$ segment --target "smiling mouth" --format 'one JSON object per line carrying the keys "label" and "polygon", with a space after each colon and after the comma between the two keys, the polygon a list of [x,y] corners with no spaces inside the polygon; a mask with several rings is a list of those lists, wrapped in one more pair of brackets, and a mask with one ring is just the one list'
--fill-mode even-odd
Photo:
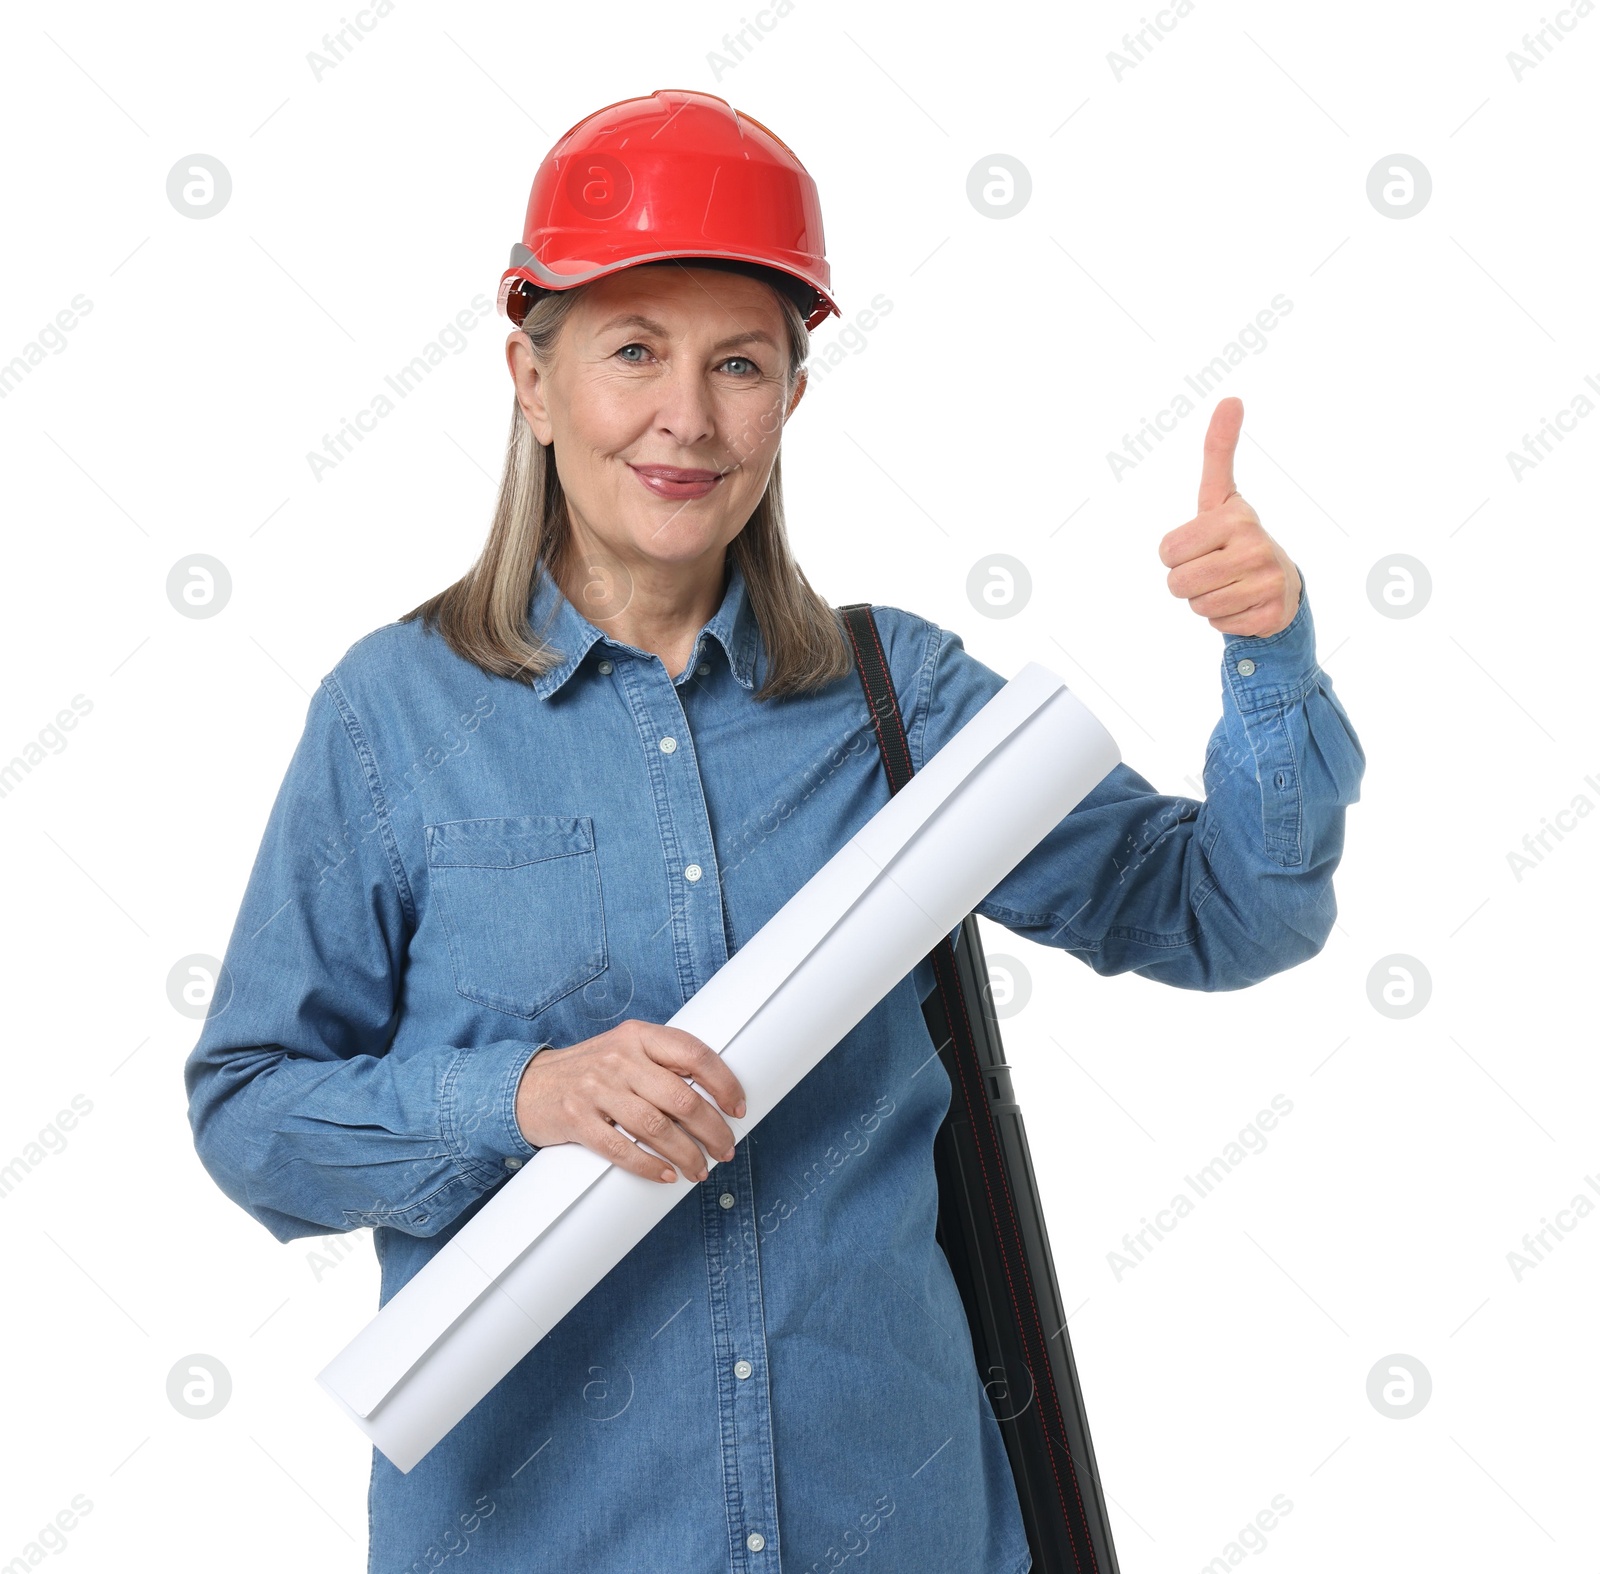
{"label": "smiling mouth", "polygon": [[706,495],[718,485],[723,477],[718,471],[699,469],[690,469],[661,465],[630,465],[629,467],[645,487],[658,496],[675,499],[692,499]]}

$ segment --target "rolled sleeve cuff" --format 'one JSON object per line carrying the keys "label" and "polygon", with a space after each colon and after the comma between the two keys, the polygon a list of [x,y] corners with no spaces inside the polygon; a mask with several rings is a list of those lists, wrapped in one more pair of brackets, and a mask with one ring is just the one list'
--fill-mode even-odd
{"label": "rolled sleeve cuff", "polygon": [[1315,654],[1315,633],[1305,575],[1301,572],[1301,594],[1295,616],[1285,628],[1270,636],[1226,636],[1222,659],[1223,675],[1241,714],[1280,709],[1301,699],[1314,680],[1318,665]]}
{"label": "rolled sleeve cuff", "polygon": [[449,1071],[444,1096],[446,1128],[460,1163],[489,1185],[502,1180],[540,1150],[524,1137],[515,1117],[516,1092],[525,1067],[546,1044],[531,1044],[525,1040],[500,1040],[463,1050]]}

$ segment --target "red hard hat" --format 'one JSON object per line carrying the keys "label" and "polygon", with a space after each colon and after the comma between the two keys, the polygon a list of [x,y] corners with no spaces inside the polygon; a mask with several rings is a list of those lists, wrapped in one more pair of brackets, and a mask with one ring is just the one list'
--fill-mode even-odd
{"label": "red hard hat", "polygon": [[840,310],[833,300],[816,185],[796,155],[768,129],[721,98],[701,91],[672,89],[613,103],[579,121],[552,147],[535,174],[521,243],[514,247],[497,296],[499,310],[520,326],[529,305],[543,290],[565,290],[640,263],[676,258],[715,258],[773,269],[788,277],[809,329]]}

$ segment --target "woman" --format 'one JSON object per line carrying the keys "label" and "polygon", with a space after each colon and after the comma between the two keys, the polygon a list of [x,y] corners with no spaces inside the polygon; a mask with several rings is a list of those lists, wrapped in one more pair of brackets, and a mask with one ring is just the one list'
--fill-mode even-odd
{"label": "woman", "polygon": [[[709,94],[666,92],[608,107],[570,131],[543,164],[503,292],[516,410],[495,522],[480,559],[459,583],[351,647],[318,688],[248,885],[216,1003],[185,1070],[197,1149],[216,1182],[281,1241],[372,1225],[386,1302],[540,1146],[577,1141],[642,1176],[700,1184],[407,1476],[375,1453],[370,1492],[372,1570],[428,1569],[470,1549],[478,1570],[695,1571],[827,1570],[870,1548],[874,1570],[1019,1572],[1030,1566],[1014,1486],[948,1266],[936,1242],[933,1140],[952,1093],[919,1011],[932,975],[920,964],[740,1143],[741,1087],[718,1053],[665,1022],[889,796],[841,624],[789,554],[779,490],[779,438],[804,394],[808,328],[834,310],[811,179],[779,139]],[[1240,988],[1316,954],[1333,924],[1332,880],[1364,756],[1321,668],[1299,573],[1234,493],[1227,467],[1238,419],[1224,404],[1214,421],[1201,514],[1162,543],[1171,587],[1224,633],[1224,710],[1205,762],[1206,801],[1166,796],[1120,765],[976,910],[1107,974],[1136,970],[1177,988]],[[877,621],[918,767],[1003,684],[948,631],[901,608],[879,607]]]}

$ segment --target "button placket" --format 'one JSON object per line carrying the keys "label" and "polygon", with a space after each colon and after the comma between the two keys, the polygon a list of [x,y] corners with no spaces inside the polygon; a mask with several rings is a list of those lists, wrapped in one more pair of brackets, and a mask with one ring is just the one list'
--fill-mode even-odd
{"label": "button placket", "polygon": [[741,1539],[747,1552],[765,1552],[766,1556],[734,1564],[752,1574],[776,1567],[776,1490],[769,1389],[765,1378],[766,1348],[750,1155],[746,1142],[736,1144],[734,1161],[718,1166],[717,1172],[727,1189],[714,1197],[711,1188],[702,1188],[702,1222],[705,1235],[717,1389],[724,1450],[724,1477],[728,1523],[736,1547]]}
{"label": "button placket", "polygon": [[668,883],[666,916],[680,988],[685,999],[693,995],[728,958],[720,890],[716,877],[715,852],[693,736],[676,687],[659,661],[620,661],[615,668],[642,743]]}
{"label": "button placket", "polygon": [[[716,1184],[699,1187],[707,1267],[711,1346],[717,1392],[726,1516],[737,1570],[755,1574],[778,1567],[776,1479],[754,1200],[748,1147],[739,1141],[732,1161],[716,1166]],[[702,987],[729,957],[726,921],[707,804],[693,737],[678,689],[659,662],[630,661],[617,666],[644,752],[670,888],[673,946],[685,999]]]}

